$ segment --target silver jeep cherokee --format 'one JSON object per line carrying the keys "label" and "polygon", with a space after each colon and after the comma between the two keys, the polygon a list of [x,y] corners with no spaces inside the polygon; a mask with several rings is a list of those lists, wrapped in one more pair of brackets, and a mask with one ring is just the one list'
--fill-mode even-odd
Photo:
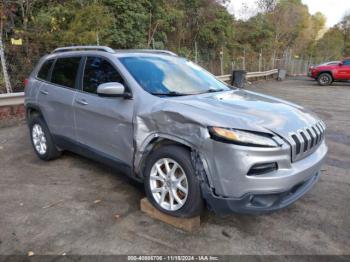
{"label": "silver jeep cherokee", "polygon": [[168,51],[150,50],[119,50],[98,46],[61,47],[42,58],[26,82],[25,103],[32,144],[37,155],[44,160],[50,160],[59,156],[65,149],[102,162],[124,172],[136,180],[144,182],[147,197],[155,207],[164,212],[175,216],[190,217],[200,214],[204,203],[218,213],[236,212],[247,213],[258,213],[269,212],[286,207],[304,195],[319,178],[321,165],[327,153],[325,141],[325,125],[317,116],[300,106],[268,96],[228,86],[197,65]]}

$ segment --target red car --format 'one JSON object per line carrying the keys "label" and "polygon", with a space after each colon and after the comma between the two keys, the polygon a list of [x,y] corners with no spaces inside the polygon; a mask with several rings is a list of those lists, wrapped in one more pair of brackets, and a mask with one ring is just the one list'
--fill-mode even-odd
{"label": "red car", "polygon": [[311,68],[310,69],[310,76],[316,80],[318,81],[319,85],[323,86],[330,85],[334,82],[337,81],[341,81],[350,80],[350,58],[347,58],[342,61],[336,64],[334,63],[327,63]]}

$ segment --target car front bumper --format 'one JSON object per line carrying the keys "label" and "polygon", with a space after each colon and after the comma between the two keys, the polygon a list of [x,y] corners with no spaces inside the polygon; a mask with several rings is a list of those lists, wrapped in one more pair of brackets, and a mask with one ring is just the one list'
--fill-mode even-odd
{"label": "car front bumper", "polygon": [[[308,192],[317,181],[320,175],[320,170],[327,154],[328,148],[323,140],[315,152],[301,160],[292,163],[290,157],[291,154],[288,146],[281,148],[272,149],[245,147],[222,143],[214,141],[210,147],[216,153],[214,158],[205,158],[204,164],[206,169],[209,183],[202,183],[202,194],[209,207],[218,213],[228,213],[232,212],[245,213],[262,213],[274,211],[288,206]],[[272,162],[277,163],[278,169],[274,171],[260,175],[247,176],[248,172],[253,165],[261,163],[269,163]]]}
{"label": "car front bumper", "polygon": [[204,198],[205,198],[210,209],[219,214],[235,213],[256,214],[268,213],[287,207],[292,204],[300,198],[309,191],[312,187],[319,179],[320,173],[318,172],[311,177],[307,180],[295,186],[289,190],[284,192],[279,193],[267,194],[248,194],[240,199],[233,199],[216,196],[212,193],[208,187],[202,188],[202,193]]}

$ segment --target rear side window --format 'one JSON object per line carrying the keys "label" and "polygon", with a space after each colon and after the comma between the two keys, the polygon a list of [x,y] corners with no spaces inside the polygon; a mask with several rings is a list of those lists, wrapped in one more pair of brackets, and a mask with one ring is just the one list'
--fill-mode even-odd
{"label": "rear side window", "polygon": [[43,80],[48,80],[50,70],[54,61],[55,60],[52,59],[45,61],[42,66],[38,73],[37,77]]}
{"label": "rear side window", "polygon": [[124,81],[116,69],[106,59],[99,57],[87,57],[84,73],[83,84],[83,91],[91,93],[97,93],[97,87],[101,84],[111,82],[118,82],[124,85]]}
{"label": "rear side window", "polygon": [[60,85],[71,88],[75,88],[75,82],[81,58],[79,57],[68,57],[66,58],[59,58],[57,59],[52,72],[51,82]]}

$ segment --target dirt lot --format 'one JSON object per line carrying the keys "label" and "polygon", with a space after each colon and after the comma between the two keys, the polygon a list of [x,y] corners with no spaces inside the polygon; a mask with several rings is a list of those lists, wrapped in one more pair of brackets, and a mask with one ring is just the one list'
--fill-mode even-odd
{"label": "dirt lot", "polygon": [[269,82],[254,84],[250,89],[277,96],[311,108],[323,118],[328,126],[327,138],[330,152],[319,183],[303,198],[289,208],[273,214],[260,216],[234,215],[219,217],[207,211],[203,214],[201,230],[194,233],[185,233],[148,217],[139,210],[139,201],[144,196],[143,187],[101,165],[70,153],[66,153],[58,160],[46,163],[39,160],[32,150],[25,125],[0,128],[0,254],[25,254],[29,251],[40,254],[181,254],[350,254],[350,83],[336,84],[331,87],[319,87],[314,82],[303,79],[295,79],[282,82]]}

